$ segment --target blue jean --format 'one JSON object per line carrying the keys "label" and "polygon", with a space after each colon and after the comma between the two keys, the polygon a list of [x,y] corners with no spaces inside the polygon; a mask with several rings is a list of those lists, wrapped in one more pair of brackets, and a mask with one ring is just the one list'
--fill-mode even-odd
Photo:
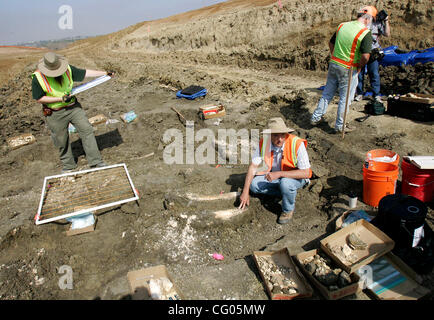
{"label": "blue jean", "polygon": [[363,95],[363,93],[364,77],[367,72],[368,75],[369,77],[372,90],[373,90],[374,98],[380,95],[380,81],[379,68],[379,64],[377,60],[367,64],[365,69],[364,67],[360,73],[359,72],[357,89],[356,91],[357,95]]}
{"label": "blue jean", "polygon": [[250,190],[254,193],[259,194],[263,194],[282,197],[282,211],[286,213],[294,210],[295,206],[295,201],[298,189],[303,187],[307,183],[307,179],[303,179],[281,178],[274,180],[270,182],[265,179],[265,175],[259,175],[254,177],[250,186]]}
{"label": "blue jean", "polygon": [[[348,69],[331,62],[330,61],[326,84],[323,93],[315,110],[312,115],[311,120],[315,122],[319,121],[326,112],[329,104],[337,90],[339,93],[339,98],[335,128],[337,130],[342,130],[343,126],[343,118],[345,110],[345,106],[348,84]],[[350,92],[350,98],[348,106],[350,105],[354,95],[358,81],[357,74],[357,70],[353,70]]]}

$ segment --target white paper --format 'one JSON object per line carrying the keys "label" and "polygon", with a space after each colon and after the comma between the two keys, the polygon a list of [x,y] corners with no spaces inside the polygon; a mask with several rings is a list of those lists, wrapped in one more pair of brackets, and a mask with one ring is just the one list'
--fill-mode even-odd
{"label": "white paper", "polygon": [[412,247],[416,247],[419,243],[420,241],[424,236],[424,231],[423,224],[422,226],[416,229],[415,228],[413,239],[413,243]]}
{"label": "white paper", "polygon": [[107,75],[106,75],[99,77],[91,81],[76,87],[71,90],[71,95],[75,95],[82,92],[87,90],[98,85],[107,81],[111,79],[111,77]]}

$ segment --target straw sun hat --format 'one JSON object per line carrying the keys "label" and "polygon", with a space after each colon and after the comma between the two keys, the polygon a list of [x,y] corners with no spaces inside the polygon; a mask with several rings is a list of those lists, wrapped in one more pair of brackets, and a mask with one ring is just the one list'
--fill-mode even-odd
{"label": "straw sun hat", "polygon": [[268,122],[267,134],[268,133],[287,133],[295,131],[294,129],[290,128],[287,127],[283,119],[279,117],[274,117],[276,118],[270,118]]}
{"label": "straw sun hat", "polygon": [[44,55],[44,58],[39,61],[38,65],[38,69],[45,75],[49,77],[56,77],[61,75],[66,72],[68,65],[68,60],[64,57],[60,55],[56,54],[52,52],[49,52]]}

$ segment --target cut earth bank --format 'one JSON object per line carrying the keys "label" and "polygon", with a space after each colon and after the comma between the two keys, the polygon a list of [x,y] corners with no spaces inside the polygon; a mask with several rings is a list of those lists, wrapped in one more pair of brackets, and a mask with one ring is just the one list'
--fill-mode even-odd
{"label": "cut earth bank", "polygon": [[[2,299],[117,299],[128,298],[127,271],[160,264],[165,264],[186,299],[269,299],[252,258],[252,251],[273,250],[288,247],[291,254],[319,247],[318,241],[334,231],[334,219],[347,208],[347,192],[353,190],[362,199],[362,167],[366,152],[373,149],[388,149],[397,152],[400,156],[433,154],[433,123],[425,123],[384,115],[370,118],[361,124],[353,120],[362,115],[365,102],[354,103],[348,119],[358,129],[342,138],[331,133],[336,111],[336,102],[331,105],[324,126],[312,128],[308,121],[321,93],[317,88],[325,84],[325,69],[306,70],[285,65],[285,60],[255,59],[248,55],[209,53],[205,49],[188,52],[162,52],[158,54],[138,48],[106,48],[105,43],[118,42],[119,34],[110,37],[80,42],[63,52],[73,65],[89,68],[116,70],[118,75],[114,80],[81,94],[79,98],[89,117],[102,113],[111,119],[119,120],[121,114],[133,110],[139,116],[135,122],[97,125],[95,133],[104,159],[109,164],[126,163],[134,183],[140,194],[140,200],[100,214],[95,232],[67,238],[64,233],[68,226],[55,223],[37,226],[32,222],[39,203],[43,178],[60,172],[57,152],[53,146],[38,105],[31,99],[29,74],[33,71],[42,53],[22,53],[13,75],[1,90],[1,137],[3,142],[9,137],[28,132],[35,135],[37,142],[14,151],[2,146],[0,200],[0,295]],[[164,143],[161,138],[167,129],[174,128],[186,131],[171,107],[176,107],[187,119],[195,121],[195,129],[205,128],[262,129],[270,117],[281,115],[299,136],[308,140],[308,151],[315,176],[311,185],[298,193],[294,221],[288,225],[277,225],[279,205],[268,199],[253,198],[247,211],[227,221],[215,218],[216,211],[236,208],[233,200],[201,202],[187,200],[185,194],[215,195],[241,190],[248,165],[166,165],[163,160]],[[202,122],[197,115],[199,107],[218,102],[226,106],[227,113],[218,127],[211,121]],[[210,92],[204,99],[189,101],[176,99],[171,87],[180,89],[192,84],[204,85]],[[73,271],[74,290],[61,290],[57,284],[61,275],[56,271],[63,265],[70,265]],[[72,134],[81,169],[87,168],[78,137]],[[423,285],[430,289],[434,287],[432,273],[424,276]],[[216,261],[211,256],[215,251],[224,254],[224,261]],[[427,220],[432,228],[433,211],[431,206]],[[349,299],[367,299],[363,293]],[[320,62],[323,56],[311,54]],[[322,299],[316,292],[312,299]],[[420,93],[418,86],[409,89]],[[361,208],[369,209],[359,201]],[[153,152],[155,156],[143,157]]]}

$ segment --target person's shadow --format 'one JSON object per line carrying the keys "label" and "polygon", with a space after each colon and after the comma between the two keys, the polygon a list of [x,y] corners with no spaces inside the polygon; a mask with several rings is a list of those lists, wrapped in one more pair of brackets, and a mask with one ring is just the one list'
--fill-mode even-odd
{"label": "person's shadow", "polygon": [[[120,134],[118,129],[116,129],[105,133],[101,135],[95,136],[99,150],[101,151],[104,149],[113,147],[122,144],[123,142],[122,136]],[[85,155],[85,153],[82,145],[81,138],[71,143],[72,150],[75,160],[77,161],[79,156]]]}

